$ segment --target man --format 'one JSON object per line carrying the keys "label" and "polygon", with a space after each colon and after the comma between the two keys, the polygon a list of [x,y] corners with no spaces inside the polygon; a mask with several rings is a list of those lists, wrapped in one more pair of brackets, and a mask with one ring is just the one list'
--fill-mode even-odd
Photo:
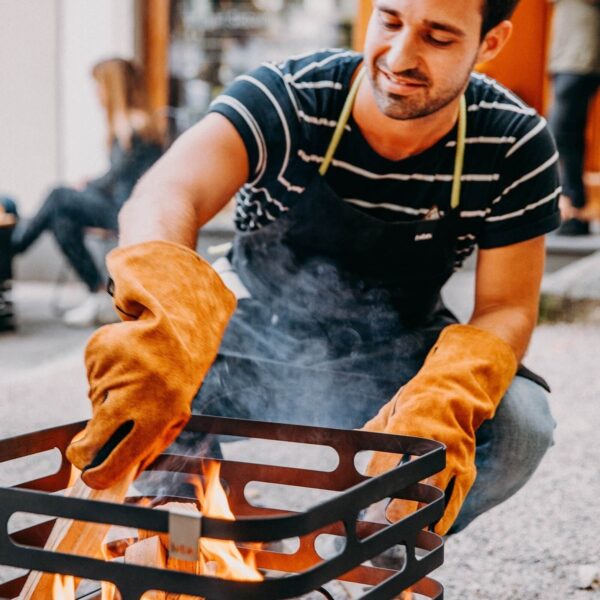
{"label": "man", "polygon": [[586,194],[583,178],[586,145],[585,134],[590,103],[600,86],[600,0],[555,0],[552,35],[548,70],[552,76],[553,88],[553,104],[549,123],[561,155],[561,172],[564,194],[560,200],[561,210],[564,220],[557,234],[572,236],[590,234],[589,221],[585,214]]}
{"label": "man", "polygon": [[[177,435],[186,420],[196,388],[208,373],[192,408],[198,412],[353,428],[365,425],[370,429],[439,439],[447,445],[447,469],[432,481],[446,490],[449,501],[437,532],[457,531],[522,487],[551,443],[554,424],[541,386],[516,373],[536,322],[539,287],[544,263],[544,234],[558,225],[556,151],[543,121],[508,90],[471,70],[477,62],[493,59],[508,39],[516,0],[376,0],[363,54],[330,50],[263,66],[238,80],[214,102],[209,116],[181,137],[141,183],[121,215],[121,246],[108,259],[116,305],[126,322],[100,330],[91,338],[86,355],[94,414],[83,438],[70,446],[68,455],[92,486],[108,487],[134,465],[144,467]],[[234,301],[212,269],[194,254],[197,232],[237,192],[236,237],[230,259],[238,278],[238,306],[221,341]],[[441,286],[478,244],[476,307],[468,324],[460,326],[439,299]],[[375,455],[370,472],[388,468],[387,457]],[[209,370],[221,340],[218,358]]]}

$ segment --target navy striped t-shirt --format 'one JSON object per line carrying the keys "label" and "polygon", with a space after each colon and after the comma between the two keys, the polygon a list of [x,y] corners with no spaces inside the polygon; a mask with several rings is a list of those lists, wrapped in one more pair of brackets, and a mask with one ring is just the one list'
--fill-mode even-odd
{"label": "navy striped t-shirt", "polygon": [[[224,93],[212,102],[211,111],[221,113],[231,121],[243,139],[249,156],[250,179],[237,193],[235,223],[239,231],[252,231],[268,225],[297,201],[322,161],[348,92],[351,78],[363,57],[356,52],[333,49],[291,58],[280,64],[267,63],[235,80]],[[485,75],[473,72],[466,92],[467,124],[465,157],[461,186],[460,215],[456,262],[458,268],[477,246],[486,249],[517,243],[549,232],[559,225],[558,199],[560,192],[557,167],[558,155],[545,120],[510,91]],[[370,147],[351,117],[326,177],[329,184],[345,201],[374,217],[392,222],[425,218],[431,210],[443,214],[449,210],[456,145],[456,126],[433,146],[418,154],[395,161],[380,156]]]}

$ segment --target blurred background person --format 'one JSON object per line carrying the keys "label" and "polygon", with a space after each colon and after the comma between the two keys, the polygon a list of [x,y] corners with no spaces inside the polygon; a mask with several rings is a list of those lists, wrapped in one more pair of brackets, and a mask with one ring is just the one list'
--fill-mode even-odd
{"label": "blurred background person", "polygon": [[561,175],[563,190],[561,201],[561,213],[563,222],[557,233],[561,235],[588,235],[590,230],[589,223],[582,210],[585,206],[586,198],[583,177],[585,150],[585,132],[590,102],[600,85],[600,0],[554,0],[554,10],[549,65],[553,86],[553,103],[549,120],[561,157]]}
{"label": "blurred background person", "polygon": [[87,286],[89,294],[81,304],[65,312],[63,319],[67,324],[75,326],[88,326],[99,322],[109,304],[102,275],[84,242],[85,229],[90,227],[116,231],[118,227],[117,214],[139,178],[162,154],[164,142],[163,135],[157,116],[150,111],[141,71],[132,61],[120,58],[112,58],[93,65],[92,76],[96,83],[98,97],[105,113],[107,130],[107,144],[110,160],[110,168],[105,174],[75,187],[57,187],[50,192],[34,218],[19,220],[12,234],[9,251],[10,257],[24,252],[47,230],[52,232],[60,248],[79,277]]}

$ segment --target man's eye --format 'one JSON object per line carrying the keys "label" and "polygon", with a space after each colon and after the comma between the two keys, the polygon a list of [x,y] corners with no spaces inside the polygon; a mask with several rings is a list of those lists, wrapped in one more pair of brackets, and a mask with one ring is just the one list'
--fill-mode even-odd
{"label": "man's eye", "polygon": [[401,25],[399,21],[391,16],[384,13],[380,13],[380,20],[384,28],[392,30],[398,29]]}
{"label": "man's eye", "polygon": [[454,43],[454,40],[442,39],[428,33],[427,37],[427,41],[436,46],[441,47],[445,47],[449,46]]}

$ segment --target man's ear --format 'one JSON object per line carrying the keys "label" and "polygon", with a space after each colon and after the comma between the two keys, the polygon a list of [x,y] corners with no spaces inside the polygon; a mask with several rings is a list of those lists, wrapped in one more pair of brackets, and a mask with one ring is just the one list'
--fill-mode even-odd
{"label": "man's ear", "polygon": [[489,31],[481,42],[476,63],[482,63],[487,62],[493,59],[500,52],[507,42],[511,35],[513,28],[511,21],[505,19]]}

